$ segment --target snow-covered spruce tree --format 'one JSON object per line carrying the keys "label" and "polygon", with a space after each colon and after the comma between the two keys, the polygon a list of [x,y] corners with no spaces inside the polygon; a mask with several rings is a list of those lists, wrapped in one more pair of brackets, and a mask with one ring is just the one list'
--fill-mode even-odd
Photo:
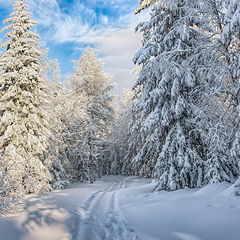
{"label": "snow-covered spruce tree", "polygon": [[110,153],[111,171],[109,171],[113,174],[121,174],[126,172],[125,168],[126,166],[126,162],[124,162],[124,159],[127,154],[127,150],[128,148],[127,144],[129,135],[128,132],[128,126],[130,118],[130,111],[132,103],[133,93],[130,89],[124,89],[122,93],[122,97],[120,98],[120,102],[115,111],[116,116],[115,119],[116,119],[110,136],[110,140],[112,143],[110,146]]}
{"label": "snow-covered spruce tree", "polygon": [[66,145],[64,139],[66,128],[65,115],[67,111],[65,108],[67,96],[67,91],[63,85],[59,80],[60,76],[60,72],[59,67],[57,60],[53,60],[55,61],[50,61],[51,68],[53,73],[53,80],[47,82],[48,86],[47,92],[49,97],[49,103],[46,107],[49,117],[49,124],[51,131],[51,136],[49,140],[48,157],[44,163],[49,170],[52,176],[52,185],[54,189],[62,189],[70,185],[70,180],[71,178],[69,174],[67,174],[67,170],[69,171],[70,166],[67,155],[66,150]]}
{"label": "snow-covered spruce tree", "polygon": [[40,191],[50,189],[49,183],[51,179],[49,172],[43,163],[46,155],[45,153],[48,147],[48,137],[49,133],[42,106],[44,99],[44,83],[41,72],[43,52],[40,48],[38,40],[39,36],[31,30],[37,23],[29,18],[31,14],[27,11],[28,7],[23,0],[15,0],[14,7],[15,10],[5,22],[10,24],[2,29],[2,31],[8,30],[5,37],[8,38],[2,46],[6,49],[0,60],[0,66],[1,70],[0,75],[0,153],[5,155],[4,170],[8,176],[8,180],[11,181],[11,192],[26,193],[36,193]]}
{"label": "snow-covered spruce tree", "polygon": [[73,98],[80,100],[81,115],[81,119],[77,120],[77,135],[75,135],[75,150],[79,152],[75,156],[76,160],[74,168],[79,171],[79,178],[82,180],[89,180],[91,184],[102,176],[100,175],[105,174],[104,169],[110,168],[109,159],[106,158],[108,149],[109,149],[108,137],[113,120],[112,97],[109,92],[112,88],[112,85],[108,83],[110,78],[110,76],[103,71],[103,64],[96,56],[91,48],[89,46],[78,61],[74,61],[75,65],[75,73],[70,76],[72,82]]}
{"label": "snow-covered spruce tree", "polygon": [[[84,151],[82,147],[84,142],[82,134],[85,125],[84,116],[84,112],[83,107],[85,103],[83,98],[78,92],[76,84],[72,81],[68,82],[65,82],[63,86],[61,86],[62,96],[62,103],[58,106],[61,106],[61,113],[59,112],[61,116],[61,124],[63,145],[62,145],[65,155],[66,153],[67,164],[64,164],[66,169],[67,173],[71,176],[72,180],[78,180],[82,181],[89,180],[89,172],[87,164],[84,157]],[[70,78],[74,77],[74,73]]]}
{"label": "snow-covered spruce tree", "polygon": [[85,161],[83,148],[82,147],[83,143],[82,130],[84,126],[83,113],[83,105],[84,103],[80,96],[75,93],[73,85],[70,81],[68,88],[69,87],[65,100],[64,105],[65,108],[63,113],[62,120],[64,125],[63,132],[63,139],[65,147],[65,152],[70,165],[66,168],[68,173],[72,176],[73,180],[77,179],[81,181],[89,180],[89,176],[87,162]]}
{"label": "snow-covered spruce tree", "polygon": [[200,45],[206,41],[204,36],[199,30],[201,22],[200,17],[197,11],[199,7],[198,2],[189,0],[177,1],[172,0],[168,1],[156,1],[152,9],[150,21],[139,25],[140,31],[144,33],[143,46],[135,55],[134,62],[139,65],[142,65],[142,70],[134,88],[140,88],[140,94],[137,102],[134,107],[134,123],[131,130],[135,139],[138,131],[140,132],[139,137],[140,141],[135,144],[130,136],[129,153],[136,154],[132,159],[131,165],[139,176],[149,177],[153,176],[160,179],[156,189],[174,190],[186,187],[199,187],[203,182],[203,173],[204,153],[201,135],[196,128],[195,112],[198,107],[196,104],[196,98],[201,90],[201,78],[196,75],[196,63],[203,64],[199,56],[201,51]]}
{"label": "snow-covered spruce tree", "polygon": [[[125,99],[124,95],[123,98],[124,102],[128,103],[126,104],[126,108],[123,114],[123,123],[126,119],[125,131],[123,128],[124,133],[123,133],[125,140],[124,148],[125,148],[124,154],[124,158],[120,161],[122,161],[122,174],[133,175],[139,175],[138,170],[139,169],[132,164],[132,160],[136,155],[137,152],[140,151],[142,144],[141,134],[139,134],[140,124],[141,126],[141,120],[139,116],[135,110],[135,107],[138,103],[138,99],[140,92],[141,92],[139,87],[138,87],[133,90],[133,88],[129,93],[125,93],[126,95],[126,100]],[[132,72],[135,76],[137,80],[142,69],[141,65],[137,65]]]}
{"label": "snow-covered spruce tree", "polygon": [[[225,26],[222,32],[222,45],[224,50],[225,62],[227,66],[229,73],[229,84],[231,88],[230,93],[230,101],[233,106],[233,111],[236,116],[234,130],[234,135],[233,142],[231,150],[231,154],[234,163],[239,167],[237,173],[239,177],[240,173],[240,129],[239,131],[240,125],[240,27],[239,29],[240,23],[240,4],[239,0],[229,0],[228,3],[228,8],[227,12],[225,16]],[[232,187],[232,190],[235,195],[240,195],[240,177]]]}
{"label": "snow-covered spruce tree", "polygon": [[224,47],[226,51],[225,53],[226,61],[229,72],[231,82],[230,83],[231,89],[230,102],[233,104],[234,108],[233,110],[237,112],[237,116],[235,124],[236,124],[235,129],[235,138],[232,149],[232,156],[235,157],[237,162],[240,161],[240,129],[239,131],[240,123],[240,31],[239,27],[240,23],[240,2],[235,0],[231,0],[229,3],[228,10],[225,17],[226,25],[223,30],[222,35],[222,42]]}
{"label": "snow-covered spruce tree", "polygon": [[205,19],[206,19],[205,24],[209,30],[211,38],[211,44],[206,48],[212,57],[205,63],[205,73],[202,74],[202,78],[208,78],[208,82],[213,84],[205,94],[213,97],[210,98],[206,96],[205,100],[202,99],[203,104],[205,102],[204,108],[205,116],[202,114],[198,122],[205,126],[206,134],[205,142],[208,147],[207,156],[207,161],[205,165],[204,183],[215,183],[225,181],[233,181],[237,174],[237,168],[236,161],[230,157],[230,147],[235,127],[234,119],[236,115],[233,110],[232,93],[231,87],[235,81],[233,76],[236,68],[236,64],[234,64],[234,55],[229,52],[231,45],[228,39],[223,37],[226,27],[226,21],[224,21],[224,13],[227,6],[225,1],[210,0],[204,2],[203,12],[202,13]]}

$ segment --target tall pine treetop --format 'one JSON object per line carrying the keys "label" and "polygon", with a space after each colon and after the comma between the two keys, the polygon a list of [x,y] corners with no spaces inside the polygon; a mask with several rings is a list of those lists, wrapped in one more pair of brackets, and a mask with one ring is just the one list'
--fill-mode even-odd
{"label": "tall pine treetop", "polygon": [[[4,36],[9,39],[2,44],[3,49],[5,46],[7,51],[3,55],[1,65],[3,71],[8,69],[4,76],[11,78],[12,72],[8,71],[11,69],[15,74],[20,73],[18,74],[26,74],[30,77],[34,87],[38,78],[40,71],[40,66],[41,58],[44,53],[40,50],[38,41],[35,41],[39,39],[38,34],[29,29],[33,27],[38,23],[30,19],[31,12],[25,11],[29,8],[24,2],[26,0],[19,0],[14,3],[14,7],[15,11],[9,15],[12,16],[4,21],[4,23],[10,23],[6,26],[0,31],[8,31]],[[31,65],[31,71],[26,69]],[[21,78],[24,76],[23,75],[17,76]],[[22,80],[23,82],[27,82],[23,79]]]}
{"label": "tall pine treetop", "polygon": [[[74,88],[78,88],[78,90],[87,93],[91,95],[95,95],[102,94],[106,86],[106,83],[110,80],[111,76],[103,71],[103,64],[101,60],[97,58],[97,56],[94,52],[92,48],[88,47],[87,47],[85,52],[83,54],[79,60],[75,61],[72,61],[76,64],[74,68],[76,72],[75,74],[70,76],[70,77],[73,81]],[[107,85],[108,86],[108,90],[112,89],[112,85]],[[81,79],[80,81],[78,80]]]}

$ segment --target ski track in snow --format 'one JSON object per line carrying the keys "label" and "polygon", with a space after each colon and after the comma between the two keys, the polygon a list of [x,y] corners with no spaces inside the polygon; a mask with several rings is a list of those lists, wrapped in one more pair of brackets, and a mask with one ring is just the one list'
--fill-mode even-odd
{"label": "ski track in snow", "polygon": [[239,240],[240,232],[239,224],[240,220],[240,203],[239,198],[234,198],[229,190],[230,183],[212,184],[199,189],[186,189],[170,192],[153,192],[156,183],[150,179],[140,179],[136,177],[118,176],[109,175],[92,184],[84,183],[78,183],[70,189],[60,190],[38,196],[29,196],[24,211],[8,217],[0,218],[0,240]]}
{"label": "ski track in snow", "polygon": [[129,227],[123,218],[121,213],[117,199],[117,195],[121,189],[125,188],[126,182],[122,180],[118,182],[114,182],[108,187],[103,190],[98,191],[94,193],[89,197],[85,203],[84,207],[80,208],[78,211],[81,219],[79,229],[78,236],[78,240],[86,239],[91,240],[137,240],[138,238],[134,232],[134,230]]}

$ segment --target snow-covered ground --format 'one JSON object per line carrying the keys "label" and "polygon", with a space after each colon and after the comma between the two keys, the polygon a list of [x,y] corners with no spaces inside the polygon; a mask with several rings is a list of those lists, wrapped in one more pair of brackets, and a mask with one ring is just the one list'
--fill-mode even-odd
{"label": "snow-covered ground", "polygon": [[22,213],[7,217],[0,218],[0,240],[66,240],[70,239],[77,240],[186,240],[240,240],[240,199],[232,197],[228,190],[229,184],[225,183],[209,185],[201,189],[193,190],[186,189],[173,192],[161,192],[153,193],[152,190],[155,185],[151,180],[139,179],[135,177],[119,176],[108,176],[93,184],[79,184],[70,189],[50,193],[43,196],[29,197],[25,209]]}

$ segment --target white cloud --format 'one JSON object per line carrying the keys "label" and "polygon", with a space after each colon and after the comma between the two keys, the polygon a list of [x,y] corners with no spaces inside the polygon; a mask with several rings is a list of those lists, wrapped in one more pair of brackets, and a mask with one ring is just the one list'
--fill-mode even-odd
{"label": "white cloud", "polygon": [[56,24],[62,20],[64,21],[67,16],[64,15],[66,14],[63,14],[56,0],[30,0],[29,3],[30,1],[31,12],[32,10],[35,19],[38,20],[39,24],[42,26],[51,28],[55,26]]}
{"label": "white cloud", "polygon": [[104,15],[101,15],[101,21],[105,24],[109,23],[108,22],[108,17]]}
{"label": "white cloud", "polygon": [[123,29],[113,29],[115,28],[107,29],[102,29],[98,31],[92,31],[78,40],[81,42],[92,44],[95,46],[95,51],[98,53],[105,64],[105,70],[113,76],[112,81],[116,83],[116,85],[114,93],[119,95],[123,88],[131,87],[134,82],[134,77],[129,74],[133,70],[134,66],[132,62],[132,58],[136,51],[140,47],[141,39],[141,35],[134,32],[134,26],[132,25],[127,28]]}
{"label": "white cloud", "polygon": [[[105,70],[113,76],[113,80],[116,84],[115,90],[114,92],[119,94],[123,89],[133,85],[134,81],[134,77],[129,74],[134,68],[132,61],[134,54],[141,44],[141,36],[139,33],[135,33],[134,29],[138,22],[146,19],[149,13],[142,14],[135,16],[131,13],[122,16],[114,22],[110,22],[107,16],[103,15],[97,16],[92,7],[98,4],[106,4],[106,0],[90,0],[88,8],[76,0],[67,13],[61,10],[58,4],[57,0],[32,0],[31,8],[40,25],[48,29],[44,34],[46,34],[45,38],[57,43],[63,43],[68,42],[72,43],[75,47],[79,45],[86,44],[93,46],[105,64]],[[112,4],[117,7],[129,7],[125,0],[111,0]],[[97,25],[92,26],[91,24],[98,18],[99,21]]]}
{"label": "white cloud", "polygon": [[13,6],[12,5],[14,1],[15,0],[0,0],[0,4],[1,8],[8,8],[9,6]]}
{"label": "white cloud", "polygon": [[[105,64],[104,68],[106,72],[110,73],[113,77],[112,81],[116,83],[115,91],[113,92],[120,94],[122,88],[126,88],[133,85],[135,79],[130,74],[134,67],[132,60],[134,54],[141,45],[141,34],[135,33],[134,29],[137,23],[145,19],[148,14],[135,16],[130,12],[131,4],[128,0],[92,0],[87,3],[88,6],[83,5],[83,1],[75,0],[69,5],[67,9],[60,8],[61,0],[28,0],[33,17],[39,22],[40,35],[48,41],[53,41],[56,45],[59,43],[72,43],[73,48],[80,52],[84,49],[79,49],[84,45],[91,45]],[[104,7],[112,6],[112,8],[117,10],[122,9],[126,13],[116,19],[102,14],[98,14],[93,10],[100,5]],[[0,0],[1,8],[10,8],[14,0]],[[69,68],[69,72],[73,71]]]}
{"label": "white cloud", "polygon": [[75,41],[83,43],[90,44],[94,46],[96,52],[98,53],[105,64],[105,70],[113,76],[112,80],[116,85],[114,92],[116,94],[120,94],[123,88],[127,88],[133,86],[135,80],[134,76],[130,74],[134,68],[134,63],[133,65],[132,59],[134,55],[137,50],[141,45],[141,41],[142,37],[140,33],[135,33],[136,22],[139,22],[147,18],[147,14],[143,15],[139,15],[135,20],[133,15],[129,15],[122,17],[125,21],[129,23],[125,28],[104,28],[96,30],[90,30],[85,34],[79,37],[76,36]]}

